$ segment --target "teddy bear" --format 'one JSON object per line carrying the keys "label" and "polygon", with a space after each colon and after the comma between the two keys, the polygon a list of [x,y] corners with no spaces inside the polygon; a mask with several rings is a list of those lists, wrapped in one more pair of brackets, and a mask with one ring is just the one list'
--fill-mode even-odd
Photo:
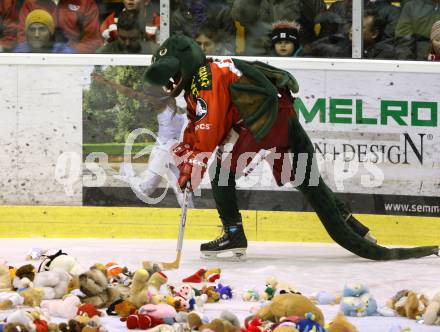
{"label": "teddy bear", "polygon": [[39,272],[46,271],[50,271],[56,269],[61,269],[65,271],[71,275],[79,275],[86,272],[88,270],[78,263],[78,261],[73,257],[61,251],[63,250],[58,250],[55,254],[51,255],[45,255],[43,260],[40,265],[38,269]]}
{"label": "teddy bear", "polygon": [[5,310],[10,309],[19,305],[21,305],[25,302],[23,296],[16,292],[0,292],[0,310]]}
{"label": "teddy bear", "polygon": [[279,322],[282,317],[295,316],[303,317],[309,312],[313,314],[317,323],[322,326],[324,325],[324,317],[322,311],[306,297],[299,294],[286,293],[284,294],[276,295],[272,300],[272,302],[265,306],[257,312],[256,317],[266,321]]}
{"label": "teddy bear", "polygon": [[21,291],[20,294],[24,299],[23,305],[33,307],[39,307],[42,301],[44,296],[44,292],[42,289],[38,288],[32,288]]}
{"label": "teddy bear", "polygon": [[38,307],[43,299],[43,290],[36,288],[29,288],[19,292],[0,292],[0,310],[4,310],[13,308],[22,305],[32,307]]}
{"label": "teddy bear", "polygon": [[33,282],[35,275],[35,267],[31,264],[27,264],[22,266],[16,270],[15,275],[13,279],[13,286],[15,290],[20,291],[29,288],[33,287]]}
{"label": "teddy bear", "polygon": [[345,317],[342,313],[338,313],[329,324],[329,325],[326,331],[329,332],[358,332],[358,331]]}
{"label": "teddy bear", "polygon": [[278,283],[277,279],[275,277],[271,276],[266,279],[266,285],[265,289],[263,293],[259,294],[259,298],[263,300],[271,300],[275,294],[276,288],[276,287]]}
{"label": "teddy bear", "polygon": [[273,277],[268,277],[266,280],[266,286],[265,290],[261,295],[260,293],[260,298],[263,300],[270,300],[273,296],[287,293],[300,294],[295,287],[291,284],[285,281],[278,281],[275,277],[271,276]]}
{"label": "teddy bear", "polygon": [[215,286],[204,286],[201,290],[201,294],[206,294],[207,296],[207,303],[211,303],[218,302],[220,298],[220,294],[215,291]]}
{"label": "teddy bear", "polygon": [[223,311],[218,319],[215,319],[209,322],[204,324],[201,317],[195,312],[189,313],[187,318],[188,326],[190,330],[206,331],[221,332],[240,332],[240,325],[237,317],[232,313],[228,311]]}
{"label": "teddy bear", "polygon": [[164,273],[159,271],[155,272],[151,275],[146,269],[142,268],[134,272],[132,283],[130,287],[130,291],[127,300],[134,304],[138,308],[144,304],[152,302],[155,295],[159,295],[160,287],[168,281],[167,277]]}
{"label": "teddy bear", "polygon": [[77,313],[78,308],[81,303],[79,297],[72,295],[67,295],[64,299],[54,300],[42,300],[40,307],[48,312],[50,316],[67,319],[71,319],[75,317]]}
{"label": "teddy bear", "polygon": [[343,314],[347,316],[355,316],[359,317],[368,316],[375,314],[378,310],[378,306],[376,301],[372,295],[370,294],[366,285],[359,283],[361,284],[346,284],[342,292],[342,297],[340,303],[340,308]]}
{"label": "teddy bear", "polygon": [[107,278],[105,274],[101,270],[96,267],[92,267],[88,271],[79,275],[80,286],[80,290],[84,295],[80,297],[82,303],[92,304],[98,308],[102,308],[107,307],[120,298],[120,293],[114,288],[109,287]]}
{"label": "teddy bear", "polygon": [[422,317],[425,325],[440,325],[440,292],[435,294],[433,298],[430,300],[428,305]]}
{"label": "teddy bear", "polygon": [[378,308],[376,300],[368,292],[358,297],[354,297],[348,296],[342,298],[340,304],[340,308],[343,314],[347,316],[358,316],[356,317],[370,316],[376,313]]}
{"label": "teddy bear", "polygon": [[413,291],[409,290],[401,290],[392,298],[386,303],[390,308],[394,310],[401,316],[406,317],[412,319],[417,319],[424,314],[429,303],[428,298],[422,294],[418,294]]}
{"label": "teddy bear", "polygon": [[[31,331],[35,331],[36,327],[34,323],[34,318],[30,312],[26,310],[22,309],[18,310],[16,310],[7,316],[6,320],[6,324],[7,323],[5,328],[7,328],[9,323],[10,324],[22,324],[25,328],[26,330]],[[11,325],[8,327],[10,328],[12,326]]]}
{"label": "teddy bear", "polygon": [[9,272],[9,268],[6,264],[2,263],[0,263],[0,292],[9,291],[12,289],[12,286]]}
{"label": "teddy bear", "polygon": [[44,300],[61,299],[67,292],[68,287],[71,277],[65,270],[61,269],[53,269],[53,270],[36,273],[34,280],[34,287],[41,288],[44,292]]}

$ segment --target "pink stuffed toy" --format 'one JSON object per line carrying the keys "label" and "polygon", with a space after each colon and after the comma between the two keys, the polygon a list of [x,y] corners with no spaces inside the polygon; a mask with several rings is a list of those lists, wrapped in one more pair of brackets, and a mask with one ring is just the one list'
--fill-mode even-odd
{"label": "pink stuffed toy", "polygon": [[147,304],[138,309],[138,313],[141,314],[146,314],[152,317],[157,319],[161,319],[166,321],[171,319],[172,320],[176,316],[176,312],[175,308],[167,304]]}

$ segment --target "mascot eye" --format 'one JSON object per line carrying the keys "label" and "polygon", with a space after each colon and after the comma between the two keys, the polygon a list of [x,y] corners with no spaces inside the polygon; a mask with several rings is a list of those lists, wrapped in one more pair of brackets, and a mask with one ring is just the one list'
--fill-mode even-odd
{"label": "mascot eye", "polygon": [[160,50],[159,53],[160,56],[164,56],[167,52],[167,48],[164,48]]}

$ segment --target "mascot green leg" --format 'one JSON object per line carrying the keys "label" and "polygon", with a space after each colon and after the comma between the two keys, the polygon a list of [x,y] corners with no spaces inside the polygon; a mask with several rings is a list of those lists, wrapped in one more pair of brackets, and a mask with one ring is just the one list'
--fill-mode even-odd
{"label": "mascot green leg", "polygon": [[210,171],[211,177],[211,183],[212,191],[218,212],[221,220],[224,227],[233,226],[242,221],[241,215],[238,208],[236,190],[235,174],[234,173],[222,168],[220,162],[212,164]]}
{"label": "mascot green leg", "polygon": [[363,238],[368,229],[359,222],[354,217],[346,218],[351,215],[342,202],[339,201],[331,190],[327,186],[320,176],[317,185],[309,185],[309,180],[312,174],[319,174],[317,168],[311,169],[316,166],[316,162],[312,162],[314,155],[314,148],[309,138],[296,117],[292,117],[289,123],[289,145],[294,155],[293,166],[295,170],[298,162],[298,154],[305,153],[308,155],[308,159],[304,182],[296,188],[302,192],[317,214],[323,225],[332,239],[341,246],[361,257],[373,260],[393,260],[415,258],[423,257],[434,254],[438,255],[439,250],[438,246],[429,246],[410,248],[387,248],[376,244]]}

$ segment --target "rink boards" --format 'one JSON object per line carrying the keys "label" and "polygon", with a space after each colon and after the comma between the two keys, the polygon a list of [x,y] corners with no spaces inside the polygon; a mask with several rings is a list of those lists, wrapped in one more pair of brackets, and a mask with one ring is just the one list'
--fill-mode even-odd
{"label": "rink boards", "polygon": [[[438,72],[417,72],[413,69],[383,70],[368,64],[364,68],[354,65],[349,68],[325,66],[318,70],[294,61],[284,63],[281,67],[291,72],[298,80],[300,88],[295,107],[314,144],[323,177],[332,189],[357,213],[387,215],[440,216],[439,190],[440,186],[440,140],[438,128]],[[84,132],[83,123],[83,92],[90,88],[90,74],[93,68],[89,66],[45,65],[0,65],[0,73],[3,78],[0,84],[0,107],[2,114],[0,141],[4,148],[0,158],[1,184],[0,203],[6,205],[128,206],[139,207],[147,205],[137,198],[126,184],[117,181],[112,177],[118,172],[118,165],[113,164],[103,155],[94,156],[84,155],[82,148]],[[239,181],[239,202],[242,209],[253,211],[311,211],[300,194],[290,186],[279,188],[274,185],[269,169],[261,164],[252,177]],[[213,209],[209,183],[205,181],[201,196],[196,198],[199,208]],[[174,197],[169,192],[157,207],[177,207]]]}
{"label": "rink boards", "polygon": [[[142,239],[176,239],[178,230],[180,209],[100,207],[6,206],[0,208],[0,238],[42,237],[47,238],[110,238],[121,239],[125,238]],[[333,242],[329,237],[314,213],[308,212],[292,212],[250,211],[242,211],[244,225],[248,239],[252,241],[313,242]],[[439,218],[427,217],[394,216],[372,215],[357,215],[362,222],[369,226],[381,244],[394,245],[430,245],[437,244],[440,236]],[[188,211],[185,239],[211,239],[220,233],[219,223],[216,211],[211,209],[198,209]]]}

